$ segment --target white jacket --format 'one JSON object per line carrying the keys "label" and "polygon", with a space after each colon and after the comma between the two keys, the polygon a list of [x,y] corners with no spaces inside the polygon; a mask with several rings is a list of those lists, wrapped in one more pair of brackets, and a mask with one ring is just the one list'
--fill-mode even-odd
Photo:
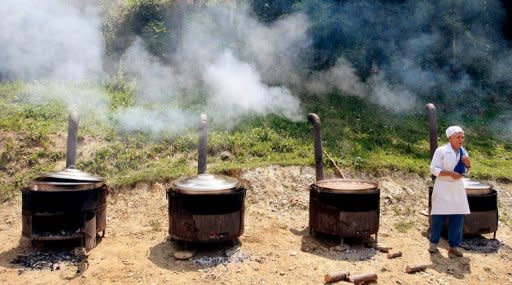
{"label": "white jacket", "polygon": [[[455,152],[449,143],[436,149],[431,162],[430,168],[430,172],[437,177],[435,182],[431,199],[432,202],[431,215],[467,214],[471,213],[470,212],[467,196],[462,179],[455,180],[449,176],[439,176],[441,170],[446,170],[453,171],[460,158],[459,151]],[[464,157],[469,154],[462,148]]]}

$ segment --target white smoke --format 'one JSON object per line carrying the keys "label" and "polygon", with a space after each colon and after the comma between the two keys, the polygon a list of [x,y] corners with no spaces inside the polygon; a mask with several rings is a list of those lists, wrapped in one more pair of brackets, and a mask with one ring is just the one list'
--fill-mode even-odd
{"label": "white smoke", "polygon": [[118,122],[121,129],[127,131],[137,131],[141,130],[157,136],[164,132],[171,130],[175,132],[180,132],[197,125],[199,115],[185,112],[183,110],[170,108],[160,109],[152,108],[150,109],[140,106],[123,109],[119,109],[114,115],[115,120]]}
{"label": "white smoke", "polygon": [[23,92],[28,94],[24,99],[31,103],[40,104],[56,101],[63,102],[70,111],[76,111],[80,114],[92,112],[97,113],[96,118],[104,118],[107,111],[108,100],[98,84],[103,76],[102,67],[102,60],[104,52],[104,40],[100,30],[102,21],[98,8],[84,2],[79,6],[68,1],[58,0],[39,1],[35,0],[4,0],[0,6],[0,77],[21,79],[29,82]]}
{"label": "white smoke", "polygon": [[307,33],[310,26],[310,21],[304,14],[298,13],[279,20],[268,26],[260,23],[242,13],[243,19],[239,19],[237,23],[238,31],[244,48],[242,49],[243,57],[253,62],[261,73],[263,79],[267,82],[282,84],[289,86],[302,86],[305,70],[304,61],[300,56],[300,51],[305,48],[310,44]]}
{"label": "white smoke", "polygon": [[[292,91],[284,86],[282,80],[277,80],[280,85],[274,85],[265,80],[266,72],[279,66],[277,60],[284,49],[292,50],[297,38],[305,37],[303,24],[299,25],[300,32],[292,33],[293,26],[306,19],[302,17],[291,17],[288,23],[286,19],[273,26],[266,27],[247,15],[244,10],[235,11],[223,6],[215,6],[191,15],[184,24],[184,29],[181,35],[181,45],[170,63],[164,63],[146,50],[142,41],[136,40],[122,57],[122,65],[128,74],[132,75],[136,82],[136,98],[134,107],[115,113],[116,120],[129,130],[149,130],[156,133],[171,124],[149,124],[149,120],[168,121],[171,117],[173,121],[180,122],[182,126],[191,125],[185,121],[189,120],[196,126],[197,116],[191,116],[193,111],[205,113],[218,124],[228,128],[235,126],[240,119],[252,115],[261,115],[276,114],[295,121],[304,119],[299,100],[293,96]],[[181,106],[172,109],[171,114],[160,111],[161,106],[170,105],[179,105],[184,102],[194,102],[200,106]],[[246,53],[235,53],[234,44],[244,45]],[[275,73],[283,75],[291,74],[291,66],[283,61],[281,65],[290,71]],[[263,37],[265,33],[274,34],[264,45]],[[261,53],[256,52],[264,46],[267,50]]]}
{"label": "white smoke", "polygon": [[217,106],[222,108],[222,112],[216,114],[223,117],[227,122],[236,118],[241,114],[249,114],[254,113],[260,115],[265,115],[271,113],[279,114],[293,120],[301,120],[300,107],[300,103],[298,99],[292,96],[289,90],[283,87],[269,87],[263,83],[259,74],[254,67],[249,64],[236,59],[228,49],[211,65],[207,67],[204,73],[204,80],[210,93],[209,100],[210,105]]}
{"label": "white smoke", "polygon": [[371,92],[370,96],[370,100],[380,105],[385,107],[390,110],[398,112],[405,110],[412,110],[415,106],[419,106],[416,97],[407,89],[400,85],[393,85],[384,79],[383,73],[373,76],[369,80],[369,84]]}
{"label": "white smoke", "polygon": [[367,95],[366,89],[359,78],[355,73],[355,70],[352,66],[346,59],[340,58],[334,66],[326,71],[318,72],[312,75],[305,85],[310,92],[321,94],[328,93],[336,91],[351,95],[363,97]]}
{"label": "white smoke", "polygon": [[121,58],[122,65],[126,72],[131,75],[136,79],[136,84],[135,105],[152,104],[169,104],[172,100],[180,95],[181,90],[186,84],[186,78],[180,78],[172,66],[163,64],[157,57],[153,56],[146,51],[141,40],[137,39]]}
{"label": "white smoke", "polygon": [[177,74],[171,66],[161,63],[159,59],[148,53],[144,48],[141,40],[137,39],[125,53],[121,60],[122,65],[126,72],[136,79],[134,105],[133,106],[124,108],[119,108],[112,114],[113,118],[118,124],[121,129],[125,131],[144,131],[156,136],[164,132],[171,130],[175,132],[180,132],[197,125],[198,114],[193,114],[183,108],[173,107],[173,102],[180,98],[186,90],[188,84],[187,79]]}
{"label": "white smoke", "polygon": [[[134,78],[136,95],[132,106],[117,110],[110,116],[125,130],[138,130],[156,133],[172,130],[182,130],[191,124],[186,121],[196,122],[197,114],[204,112],[218,123],[230,127],[246,116],[276,114],[295,121],[305,118],[295,92],[304,90],[318,94],[334,92],[364,97],[393,111],[409,110],[417,103],[415,92],[421,91],[421,86],[429,88],[440,82],[449,82],[449,78],[424,70],[411,58],[439,40],[438,34],[414,36],[408,42],[404,57],[397,56],[390,69],[401,75],[402,84],[392,84],[386,80],[385,72],[377,69],[370,78],[362,82],[351,63],[342,55],[332,68],[308,74],[302,51],[312,48],[308,33],[311,27],[309,19],[301,13],[285,16],[270,24],[263,24],[251,16],[246,8],[226,6],[218,4],[188,13],[179,37],[181,43],[171,60],[165,63],[147,51],[142,41],[136,40],[121,58],[121,67]],[[102,64],[105,46],[101,29],[102,20],[99,7],[87,4],[78,7],[67,0],[7,0],[0,8],[0,75],[30,80],[36,79],[29,90],[35,102],[57,98],[67,104],[70,109],[81,111],[109,112],[107,97],[97,88],[68,88],[71,84],[65,82],[103,82]],[[494,76],[501,79],[507,67],[496,66]],[[467,78],[459,78],[459,88],[468,88]],[[61,88],[40,82],[64,82]]]}
{"label": "white smoke", "polygon": [[101,32],[101,19],[98,9],[88,5],[78,8],[67,1],[59,0],[48,0],[44,1],[32,0],[4,0],[0,6],[0,68],[0,74],[12,75],[17,78],[25,79],[78,80],[90,79],[94,77],[99,78],[102,73],[102,58],[104,51],[104,44]]}
{"label": "white smoke", "polygon": [[40,81],[35,81],[25,85],[25,91],[29,95],[23,97],[28,103],[45,105],[43,104],[61,102],[65,104],[69,111],[73,111],[79,114],[94,114],[95,120],[100,121],[106,121],[108,112],[108,99],[101,88],[97,86],[92,86],[88,84],[68,82]]}

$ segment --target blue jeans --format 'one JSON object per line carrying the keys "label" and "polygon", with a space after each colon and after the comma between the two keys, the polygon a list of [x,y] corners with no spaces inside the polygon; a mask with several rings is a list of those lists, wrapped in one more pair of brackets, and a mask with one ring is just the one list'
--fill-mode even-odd
{"label": "blue jeans", "polygon": [[444,227],[446,219],[448,220],[448,242],[450,247],[458,247],[462,244],[463,233],[464,215],[460,214],[461,215],[431,215],[430,241],[435,244],[439,243],[441,233]]}

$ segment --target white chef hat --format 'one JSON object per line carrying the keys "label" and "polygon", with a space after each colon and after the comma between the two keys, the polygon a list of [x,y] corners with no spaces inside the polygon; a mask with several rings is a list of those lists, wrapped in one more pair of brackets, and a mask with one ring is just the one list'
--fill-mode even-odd
{"label": "white chef hat", "polygon": [[451,126],[446,129],[446,134],[447,138],[449,138],[453,135],[457,133],[461,133],[460,132],[464,133],[464,132],[461,127],[457,126]]}

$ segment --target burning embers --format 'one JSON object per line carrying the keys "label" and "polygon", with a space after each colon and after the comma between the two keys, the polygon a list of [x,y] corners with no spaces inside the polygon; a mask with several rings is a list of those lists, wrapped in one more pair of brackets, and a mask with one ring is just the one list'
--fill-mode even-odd
{"label": "burning embers", "polygon": [[171,186],[167,191],[167,195],[169,202],[169,232],[171,239],[193,242],[206,242],[231,241],[243,234],[244,224],[244,202],[246,190],[237,179],[220,175],[206,174],[206,158],[207,136],[206,114],[201,116],[198,158],[198,175],[190,177],[181,178],[173,182]]}
{"label": "burning embers", "polygon": [[77,131],[78,125],[78,117],[72,114],[69,122],[66,169],[61,171],[41,175],[35,179],[26,187],[22,189],[22,235],[32,241],[38,240],[43,241],[74,239],[81,239],[86,249],[91,249],[96,246],[96,237],[99,232],[105,233],[106,225],[106,198],[108,190],[103,179],[75,169]]}
{"label": "burning embers", "polygon": [[323,153],[321,143],[320,118],[315,114],[312,113],[308,115],[308,119],[313,125],[315,159],[316,169],[316,182],[310,186],[309,225],[311,235],[317,232],[338,236],[342,238],[355,237],[367,237],[374,234],[376,240],[379,226],[379,210],[380,192],[377,182],[353,179],[324,179],[324,175],[322,157]]}

